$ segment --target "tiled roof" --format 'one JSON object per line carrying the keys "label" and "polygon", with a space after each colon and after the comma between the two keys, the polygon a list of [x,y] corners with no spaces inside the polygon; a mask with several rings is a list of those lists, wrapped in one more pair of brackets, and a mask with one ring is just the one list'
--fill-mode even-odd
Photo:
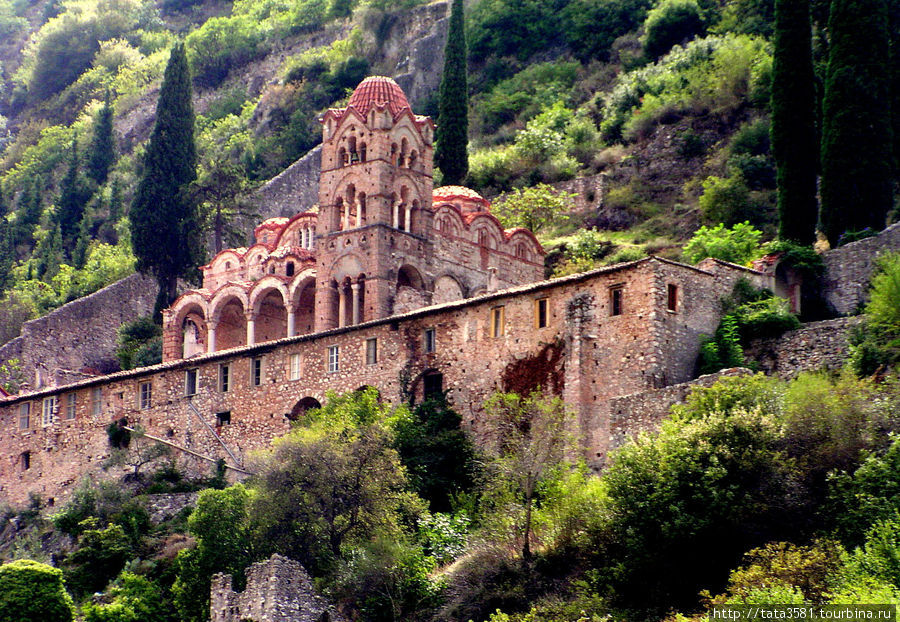
{"label": "tiled roof", "polygon": [[354,91],[348,103],[348,107],[353,107],[365,117],[374,106],[387,106],[394,116],[405,108],[412,109],[401,87],[392,78],[381,76],[370,76],[362,81]]}

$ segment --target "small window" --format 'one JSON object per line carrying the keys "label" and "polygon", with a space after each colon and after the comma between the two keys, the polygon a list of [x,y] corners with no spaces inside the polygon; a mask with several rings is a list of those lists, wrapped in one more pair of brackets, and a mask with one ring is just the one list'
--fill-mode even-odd
{"label": "small window", "polygon": [[505,313],[504,306],[498,306],[491,309],[491,320],[490,333],[492,337],[496,338],[504,336],[505,332],[504,324],[505,322]]}
{"label": "small window", "polygon": [[21,430],[30,429],[30,402],[26,402],[19,405],[19,429]]}
{"label": "small window", "polygon": [[375,365],[378,361],[378,357],[377,338],[370,338],[366,340],[366,365]]}
{"label": "small window", "polygon": [[102,414],[103,408],[103,401],[102,403],[103,394],[102,387],[93,387],[91,395],[91,411],[94,416],[98,416]]}
{"label": "small window", "polygon": [[228,392],[230,389],[230,364],[219,364],[219,388],[221,392]]}
{"label": "small window", "polygon": [[616,316],[623,314],[623,286],[616,286],[611,288],[610,289],[610,316]]}
{"label": "small window", "polygon": [[290,277],[294,275],[294,270],[295,270],[293,262],[287,262],[286,267],[286,276]]}
{"label": "small window", "polygon": [[339,371],[339,346],[335,345],[333,346],[329,346],[327,350],[327,372],[335,372]]}
{"label": "small window", "polygon": [[21,470],[24,471],[31,469],[31,451],[24,451],[20,456],[20,460]]}
{"label": "small window", "polygon": [[545,328],[548,324],[548,298],[543,298],[535,300],[535,324],[536,328]]}
{"label": "small window", "polygon": [[269,266],[269,274],[275,274],[276,268],[274,264]]}
{"label": "small window", "polygon": [[251,386],[260,386],[262,382],[263,363],[262,358],[255,358],[251,360]]}
{"label": "small window", "polygon": [[185,371],[185,396],[191,396],[196,395],[197,391],[197,379],[198,369],[191,369]]}
{"label": "small window", "polygon": [[216,426],[220,427],[224,425],[230,425],[231,421],[231,415],[230,411],[224,411],[222,412],[216,413]]}
{"label": "small window", "polygon": [[678,291],[677,285],[673,284],[668,284],[667,289],[667,310],[671,312],[677,311]]}
{"label": "small window", "polygon": [[56,412],[57,402],[56,396],[51,396],[43,399],[42,408],[42,426],[50,426],[54,421]]}
{"label": "small window", "polygon": [[436,330],[433,328],[427,328],[424,333],[424,349],[425,353],[432,353],[436,351]]}
{"label": "small window", "polygon": [[428,373],[423,378],[423,390],[424,398],[426,399],[430,397],[440,395],[443,391],[443,375],[440,373]]}
{"label": "small window", "polygon": [[300,379],[301,375],[301,354],[291,354],[290,357],[290,380],[296,380]]}
{"label": "small window", "polygon": [[76,393],[69,393],[66,397],[66,404],[65,419],[70,420],[75,419],[76,417],[77,396]]}
{"label": "small window", "polygon": [[152,382],[144,382],[139,384],[139,408],[143,410],[151,408],[152,396]]}

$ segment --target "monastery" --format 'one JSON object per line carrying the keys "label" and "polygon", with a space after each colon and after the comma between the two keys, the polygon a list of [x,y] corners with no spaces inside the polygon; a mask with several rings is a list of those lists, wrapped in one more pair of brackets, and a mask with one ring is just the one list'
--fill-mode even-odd
{"label": "monastery", "polygon": [[432,188],[434,126],[431,119],[414,114],[401,88],[390,78],[369,77],[358,86],[345,108],[328,111],[323,118],[322,167],[318,207],[287,218],[271,218],[256,227],[252,247],[224,250],[202,269],[203,287],[185,292],[164,314],[163,363],[0,398],[0,501],[23,503],[32,491],[51,501],[64,500],[84,475],[97,472],[110,452],[106,429],[113,422],[145,430],[147,439],[168,444],[199,471],[224,458],[232,473],[245,473],[247,453],[266,446],[330,393],[372,386],[390,403],[420,400],[431,392],[444,391],[477,438],[482,402],[495,390],[526,392],[539,389],[560,395],[572,411],[571,424],[590,462],[598,467],[624,435],[647,426],[642,416],[614,409],[616,398],[655,391],[693,379],[701,335],[714,333],[720,318],[719,300],[742,277],[759,286],[773,286],[769,274],[713,259],[693,266],[653,257],[552,280],[543,280],[543,248],[531,232],[521,229],[505,230],[490,212],[490,202],[463,187]]}

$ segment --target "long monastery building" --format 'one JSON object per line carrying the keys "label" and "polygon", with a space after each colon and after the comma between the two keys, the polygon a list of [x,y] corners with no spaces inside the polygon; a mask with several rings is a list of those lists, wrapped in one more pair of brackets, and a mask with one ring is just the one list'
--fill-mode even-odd
{"label": "long monastery building", "polygon": [[363,80],[343,109],[329,110],[323,117],[322,167],[318,207],[287,218],[270,218],[255,229],[253,246],[222,251],[203,270],[202,288],[185,292],[164,314],[163,363],[0,399],[0,501],[23,503],[32,491],[47,499],[64,499],[84,475],[98,470],[110,452],[106,429],[114,421],[141,428],[201,465],[221,458],[239,473],[249,452],[266,446],[330,393],[374,386],[391,403],[421,399],[431,392],[446,391],[468,428],[478,435],[481,404],[495,390],[527,392],[539,389],[560,395],[572,411],[572,430],[580,435],[588,459],[598,466],[622,436],[643,426],[643,421],[612,409],[613,399],[692,380],[701,335],[713,333],[720,319],[719,299],[742,277],[758,285],[772,285],[764,273],[712,259],[693,266],[653,257],[552,280],[542,280],[544,249],[529,230],[503,230],[484,198],[463,187],[432,188],[433,122],[413,113],[402,89],[390,78],[374,77]]}

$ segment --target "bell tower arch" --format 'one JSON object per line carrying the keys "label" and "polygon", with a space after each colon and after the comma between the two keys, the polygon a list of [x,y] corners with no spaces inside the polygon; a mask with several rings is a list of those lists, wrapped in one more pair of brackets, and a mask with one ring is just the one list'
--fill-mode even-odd
{"label": "bell tower arch", "polygon": [[[317,236],[316,330],[324,330],[384,317],[393,314],[398,275],[402,266],[411,265],[424,272],[431,257],[433,146],[434,125],[430,118],[414,115],[402,89],[391,78],[376,76],[364,79],[353,93],[346,108],[329,110],[322,118],[323,136]],[[351,266],[359,274],[348,273]]]}

